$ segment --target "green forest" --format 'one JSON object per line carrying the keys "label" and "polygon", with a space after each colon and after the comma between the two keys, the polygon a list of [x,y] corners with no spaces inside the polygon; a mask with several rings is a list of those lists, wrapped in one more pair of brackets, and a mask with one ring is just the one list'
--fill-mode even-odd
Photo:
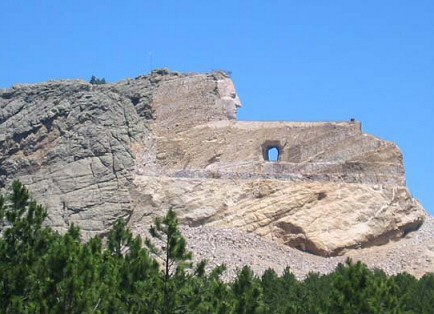
{"label": "green forest", "polygon": [[144,239],[133,235],[123,220],[118,220],[104,237],[96,236],[86,241],[82,241],[79,228],[72,225],[66,233],[61,234],[46,226],[47,210],[34,200],[25,186],[16,180],[8,192],[0,197],[0,313],[204,313],[280,313],[284,314],[297,313],[434,313],[434,273],[428,274],[418,279],[406,273],[388,277],[382,270],[372,270],[362,263],[349,260],[344,264],[340,264],[333,273],[326,275],[311,273],[302,281],[297,280],[288,267],[281,275],[270,269],[261,276],[256,276],[248,266],[240,269],[234,281],[226,282],[220,279],[225,270],[224,264],[209,271],[205,261],[193,263],[186,241],[180,232],[177,217],[171,209],[165,216],[155,220],[150,230],[150,239]]}

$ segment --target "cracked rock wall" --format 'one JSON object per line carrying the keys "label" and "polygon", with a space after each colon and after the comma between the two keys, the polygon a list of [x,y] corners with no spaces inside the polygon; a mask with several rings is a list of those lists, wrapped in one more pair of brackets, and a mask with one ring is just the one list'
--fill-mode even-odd
{"label": "cracked rock wall", "polygon": [[[423,224],[425,212],[406,187],[402,154],[396,145],[363,133],[359,122],[321,123],[260,122],[236,122],[236,115],[241,103],[230,78],[222,72],[207,74],[181,74],[159,69],[150,75],[111,84],[95,86],[82,81],[65,81],[16,86],[0,93],[0,188],[4,188],[13,179],[18,178],[28,186],[38,200],[47,206],[52,225],[62,231],[72,223],[79,225],[86,235],[105,232],[118,217],[124,217],[132,228],[141,229],[170,207],[175,209],[185,223],[194,226],[205,224],[255,233],[283,244],[324,256],[340,254],[349,249],[381,244],[401,237]],[[280,154],[278,162],[267,161],[267,149],[271,147],[279,147]]]}
{"label": "cracked rock wall", "polygon": [[109,86],[99,87],[80,81],[66,81],[29,85],[17,86],[0,95],[0,184],[4,188],[11,179],[19,178],[30,189],[37,199],[48,207],[51,225],[62,230],[72,223],[81,226],[86,233],[103,232],[118,217],[128,217],[130,212],[130,192],[135,162],[132,146],[141,141],[141,137],[148,132],[145,119],[141,118],[131,100]]}

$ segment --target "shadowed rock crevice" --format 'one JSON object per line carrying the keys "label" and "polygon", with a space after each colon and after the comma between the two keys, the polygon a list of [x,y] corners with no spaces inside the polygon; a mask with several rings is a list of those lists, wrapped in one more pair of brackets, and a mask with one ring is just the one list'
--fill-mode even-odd
{"label": "shadowed rock crevice", "polygon": [[[381,244],[390,239],[397,239],[420,226],[424,218],[424,210],[405,187],[405,171],[401,152],[396,145],[363,133],[359,121],[311,123],[289,122],[258,122],[236,121],[241,102],[228,75],[222,72],[207,74],[183,74],[158,69],[149,75],[110,84],[94,86],[86,82],[74,80],[16,86],[0,93],[0,186],[5,187],[12,179],[20,179],[48,209],[51,225],[62,231],[73,223],[81,227],[85,236],[105,232],[118,217],[126,218],[132,228],[147,226],[155,216],[160,216],[169,208],[175,208],[183,222],[192,226],[209,225],[218,228],[234,228],[244,232],[253,232],[263,237],[316,254],[327,256],[338,254],[350,248]],[[279,151],[275,162],[270,162],[269,150],[274,147]]]}

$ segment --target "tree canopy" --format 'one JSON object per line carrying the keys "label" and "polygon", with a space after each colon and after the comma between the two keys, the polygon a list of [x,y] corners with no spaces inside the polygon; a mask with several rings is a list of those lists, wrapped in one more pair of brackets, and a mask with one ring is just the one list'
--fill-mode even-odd
{"label": "tree canopy", "polygon": [[93,85],[100,85],[105,84],[107,83],[105,79],[105,78],[100,79],[98,78],[94,75],[93,74],[89,82],[89,83]]}
{"label": "tree canopy", "polygon": [[7,196],[0,195],[0,313],[160,313],[164,314],[181,313],[245,313],[283,313],[434,313],[434,273],[427,274],[419,280],[406,273],[390,276],[379,270],[372,270],[362,263],[349,260],[344,264],[340,264],[334,272],[327,275],[311,273],[302,281],[297,280],[288,267],[280,276],[270,268],[259,278],[248,265],[242,268],[233,282],[226,282],[221,279],[225,266],[208,269],[205,261],[194,264],[186,241],[179,229],[179,225],[175,212],[169,209],[163,217],[155,219],[154,224],[150,229],[151,238],[143,240],[140,236],[134,236],[123,220],[118,220],[105,238],[95,236],[86,242],[81,240],[80,229],[72,225],[66,233],[60,234],[44,224],[47,214],[46,209],[33,200],[25,186],[16,180]]}

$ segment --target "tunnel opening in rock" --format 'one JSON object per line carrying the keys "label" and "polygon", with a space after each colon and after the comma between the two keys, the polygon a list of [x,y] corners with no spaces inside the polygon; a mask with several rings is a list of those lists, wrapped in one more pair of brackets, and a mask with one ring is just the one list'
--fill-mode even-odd
{"label": "tunnel opening in rock", "polygon": [[272,141],[265,141],[262,145],[262,154],[265,161],[274,162],[280,161],[282,152],[281,146],[279,141],[274,140]]}
{"label": "tunnel opening in rock", "polygon": [[276,162],[278,161],[280,156],[280,152],[278,147],[269,147],[267,151],[267,161]]}

